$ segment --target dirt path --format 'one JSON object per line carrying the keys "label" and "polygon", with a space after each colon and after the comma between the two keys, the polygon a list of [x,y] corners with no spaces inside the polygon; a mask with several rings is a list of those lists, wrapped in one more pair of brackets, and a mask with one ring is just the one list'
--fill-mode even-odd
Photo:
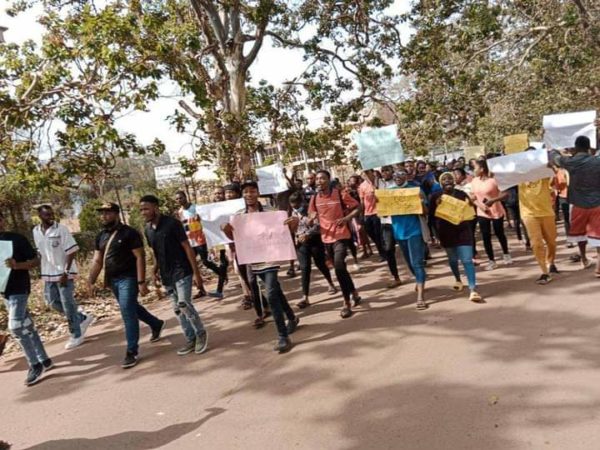
{"label": "dirt path", "polygon": [[[288,355],[276,355],[271,349],[275,335],[273,323],[258,331],[251,328],[252,313],[238,309],[239,298],[231,287],[224,302],[206,301],[198,304],[210,333],[210,351],[201,356],[178,357],[175,352],[183,339],[165,302],[153,310],[169,320],[165,340],[155,345],[147,344],[148,330],[143,328],[142,360],[137,368],[124,372],[118,365],[124,353],[122,325],[118,319],[92,328],[87,343],[74,351],[64,352],[62,340],[47,346],[57,365],[37,387],[24,388],[25,362],[19,358],[0,362],[0,395],[3,413],[0,423],[0,438],[12,443],[14,449],[60,450],[105,449],[386,449],[600,449],[600,383],[600,281],[566,261],[570,253],[562,244],[557,265],[564,272],[548,287],[533,284],[539,270],[531,256],[515,250],[515,266],[478,274],[486,303],[479,306],[450,291],[451,278],[440,249],[435,251],[433,264],[429,269],[428,300],[435,303],[425,312],[415,311],[413,286],[407,284],[395,290],[385,290],[387,271],[383,264],[370,262],[356,280],[366,300],[359,313],[344,322],[339,317],[339,298],[329,298],[320,274],[316,274],[315,305],[301,313],[301,325],[294,337],[295,347]],[[294,303],[300,296],[299,279],[284,282],[286,291]]]}

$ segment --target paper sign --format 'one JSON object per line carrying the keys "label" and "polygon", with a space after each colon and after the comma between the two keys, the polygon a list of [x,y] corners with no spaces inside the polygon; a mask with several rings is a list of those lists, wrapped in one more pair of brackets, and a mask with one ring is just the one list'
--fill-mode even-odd
{"label": "paper sign", "polygon": [[518,134],[504,137],[504,150],[505,154],[512,154],[524,151],[529,147],[529,140],[527,134]]}
{"label": "paper sign", "polygon": [[221,225],[228,223],[231,216],[241,210],[245,208],[245,201],[242,199],[235,199],[226,201],[213,203],[202,205],[197,205],[196,211],[202,221],[203,229],[206,239],[208,248],[212,248],[222,244],[225,244],[233,242],[221,231]]}
{"label": "paper sign", "polygon": [[578,136],[586,136],[590,139],[592,148],[596,148],[596,130],[595,123],[597,115],[596,111],[587,111],[581,112],[564,114],[548,115],[543,117],[544,137],[544,142],[548,150],[555,149],[573,148],[575,141]]}
{"label": "paper sign", "polygon": [[537,181],[544,178],[550,178],[554,176],[554,172],[547,167],[548,161],[548,155],[545,149],[528,151],[494,158],[488,160],[488,165],[490,170],[494,175],[500,190],[504,190],[522,183]]}
{"label": "paper sign", "polygon": [[485,147],[483,146],[470,146],[464,148],[464,156],[467,162],[472,159],[476,159],[480,156],[484,155],[485,153]]}
{"label": "paper sign", "polygon": [[267,212],[233,215],[230,220],[233,230],[237,258],[239,264],[266,263],[295,260],[297,256],[289,228],[284,223],[288,216],[286,211],[271,211]]}
{"label": "paper sign", "polygon": [[397,136],[397,125],[391,125],[385,127],[368,129],[359,133],[355,132],[353,136],[354,141],[358,148],[358,157],[364,170],[372,169],[378,167],[398,163],[404,161],[404,155],[401,143]]}
{"label": "paper sign", "polygon": [[395,189],[376,190],[375,194],[378,200],[377,207],[377,212],[380,217],[398,215],[423,214],[420,192],[420,188],[416,187],[415,188]]}
{"label": "paper sign", "polygon": [[259,192],[261,195],[274,194],[289,190],[289,185],[283,171],[283,165],[280,163],[275,164],[255,169],[258,180]]}
{"label": "paper sign", "polygon": [[459,225],[462,221],[471,220],[474,218],[474,208],[467,202],[445,194],[441,196],[441,202],[437,207],[435,213],[435,217],[437,217],[447,221],[455,225]]}
{"label": "paper sign", "polygon": [[0,292],[4,293],[11,272],[10,268],[6,267],[5,260],[9,259],[13,257],[13,245],[12,241],[3,241],[3,239],[0,243]]}

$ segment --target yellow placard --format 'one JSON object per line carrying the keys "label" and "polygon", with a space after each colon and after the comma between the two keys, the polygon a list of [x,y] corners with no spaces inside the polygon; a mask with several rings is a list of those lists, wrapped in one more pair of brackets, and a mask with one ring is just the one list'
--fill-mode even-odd
{"label": "yellow placard", "polygon": [[467,162],[468,161],[472,159],[476,159],[480,156],[485,155],[485,146],[473,146],[465,147],[464,150],[464,156]]}
{"label": "yellow placard", "polygon": [[437,207],[435,213],[435,217],[445,220],[455,225],[459,225],[460,223],[474,218],[474,211],[472,206],[467,202],[445,194],[441,196],[441,202]]}
{"label": "yellow placard", "polygon": [[377,212],[380,217],[387,216],[402,215],[423,214],[423,210],[420,193],[420,188],[417,187],[413,188],[376,190],[376,196],[378,200],[377,207]]}
{"label": "yellow placard", "polygon": [[505,154],[512,154],[522,152],[526,150],[529,146],[529,140],[527,134],[515,134],[517,135],[504,136],[504,150]]}

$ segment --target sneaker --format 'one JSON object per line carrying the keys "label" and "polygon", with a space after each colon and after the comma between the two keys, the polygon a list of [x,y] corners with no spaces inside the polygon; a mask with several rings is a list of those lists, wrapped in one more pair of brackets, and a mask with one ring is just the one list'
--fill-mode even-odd
{"label": "sneaker", "polygon": [[194,348],[194,352],[197,354],[201,354],[205,352],[207,348],[208,344],[208,335],[206,331],[203,331],[202,334],[196,337]]}
{"label": "sneaker", "polygon": [[122,362],[121,367],[124,369],[130,368],[135,366],[138,362],[138,355],[131,352],[126,352],[126,355]]}
{"label": "sneaker", "polygon": [[513,262],[512,258],[510,254],[504,254],[503,256],[503,260],[505,265],[512,265],[513,263]]}
{"label": "sneaker", "polygon": [[359,272],[361,270],[361,266],[359,264],[355,263],[354,265],[353,263],[353,269],[355,272]]}
{"label": "sneaker", "polygon": [[52,369],[54,366],[53,361],[49,358],[48,358],[41,363],[43,367],[44,371],[48,371]]}
{"label": "sneaker", "polygon": [[198,291],[192,298],[195,299],[199,299],[207,295],[207,293],[203,286]]}
{"label": "sneaker", "polygon": [[459,292],[463,290],[464,288],[464,286],[462,282],[457,280],[453,285],[452,288],[455,291]]}
{"label": "sneaker", "polygon": [[293,334],[296,330],[300,320],[299,319],[297,316],[292,320],[289,320],[287,325],[287,329],[288,335],[289,335]]}
{"label": "sneaker", "polygon": [[153,343],[159,341],[161,338],[162,333],[166,325],[166,321],[162,320],[160,325],[157,329],[153,330],[150,338],[150,342]]}
{"label": "sneaker", "polygon": [[84,342],[84,338],[83,333],[81,336],[77,338],[73,337],[70,338],[66,344],[64,348],[68,350],[75,348],[79,346]]}
{"label": "sneaker", "polygon": [[196,344],[196,340],[195,339],[187,342],[184,347],[180,348],[177,352],[177,355],[182,356],[186,355],[194,351],[195,349]]}
{"label": "sneaker", "polygon": [[359,295],[354,295],[352,296],[353,302],[353,306],[356,307],[361,304],[362,300],[361,296]]}
{"label": "sneaker", "polygon": [[543,274],[536,280],[536,284],[541,285],[545,285],[551,282],[552,280],[553,279],[549,276],[551,275]]}
{"label": "sneaker", "polygon": [[485,265],[484,270],[489,271],[496,269],[498,267],[495,261],[491,261],[491,260]]}
{"label": "sneaker", "polygon": [[40,362],[30,367],[25,381],[25,385],[30,386],[35,384],[41,380],[44,370],[43,366]]}
{"label": "sneaker", "polygon": [[286,274],[287,274],[288,277],[292,278],[296,277],[296,273],[295,269],[289,269]]}
{"label": "sneaker", "polygon": [[389,289],[392,289],[401,286],[401,284],[402,284],[400,279],[394,280],[388,283],[386,287]]}
{"label": "sneaker", "polygon": [[218,299],[219,300],[223,299],[224,296],[223,293],[219,292],[215,290],[216,291],[212,291],[208,292],[208,296],[214,298]]}
{"label": "sneaker", "polygon": [[88,313],[84,313],[87,317],[80,323],[81,335],[85,336],[89,326],[94,322],[95,318],[94,316]]}
{"label": "sneaker", "polygon": [[276,351],[281,354],[284,353],[288,352],[292,347],[292,345],[291,340],[287,337],[280,337],[274,347],[274,351]]}
{"label": "sneaker", "polygon": [[549,267],[549,273],[554,274],[558,274],[560,273],[555,264],[551,264]]}

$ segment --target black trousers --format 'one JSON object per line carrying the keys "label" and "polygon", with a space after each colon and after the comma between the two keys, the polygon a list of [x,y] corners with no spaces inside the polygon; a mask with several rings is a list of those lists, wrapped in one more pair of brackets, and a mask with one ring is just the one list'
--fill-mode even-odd
{"label": "black trousers", "polygon": [[385,252],[382,247],[381,227],[381,223],[380,218],[376,215],[364,216],[364,226],[367,234],[371,240],[372,240],[376,247],[380,256],[385,258]]}
{"label": "black trousers", "polygon": [[209,260],[208,255],[208,248],[206,244],[194,248],[196,252],[200,257],[203,265],[215,273],[218,277],[218,281],[217,292],[222,293],[223,289],[224,283],[227,277],[228,261],[226,255],[225,250],[220,250],[220,265],[218,266],[214,262]]}
{"label": "black trousers", "polygon": [[326,244],[326,248],[329,255],[334,262],[334,266],[336,277],[340,286],[345,301],[349,302],[352,294],[355,290],[354,284],[349,272],[348,272],[345,260],[347,255],[347,251],[350,245],[347,239],[341,240],[332,243]]}
{"label": "black trousers", "polygon": [[495,261],[491,235],[493,226],[494,232],[502,248],[504,254],[508,254],[508,245],[506,236],[504,230],[504,218],[495,219],[491,219],[483,217],[479,217],[477,218],[480,228],[485,250],[489,260]]}
{"label": "black trousers", "polygon": [[392,275],[395,279],[399,278],[399,274],[397,265],[396,254],[396,241],[394,237],[393,229],[391,224],[382,224],[382,229],[381,233],[382,237],[382,246],[385,253],[385,257],[390,271]]}
{"label": "black trousers", "polygon": [[325,248],[321,240],[320,235],[314,235],[307,238],[308,239],[297,247],[297,252],[299,264],[301,271],[301,276],[302,290],[304,297],[309,295],[311,269],[312,269],[311,259],[314,260],[316,266],[330,284],[332,284],[332,278],[329,269],[326,264],[325,252]]}

